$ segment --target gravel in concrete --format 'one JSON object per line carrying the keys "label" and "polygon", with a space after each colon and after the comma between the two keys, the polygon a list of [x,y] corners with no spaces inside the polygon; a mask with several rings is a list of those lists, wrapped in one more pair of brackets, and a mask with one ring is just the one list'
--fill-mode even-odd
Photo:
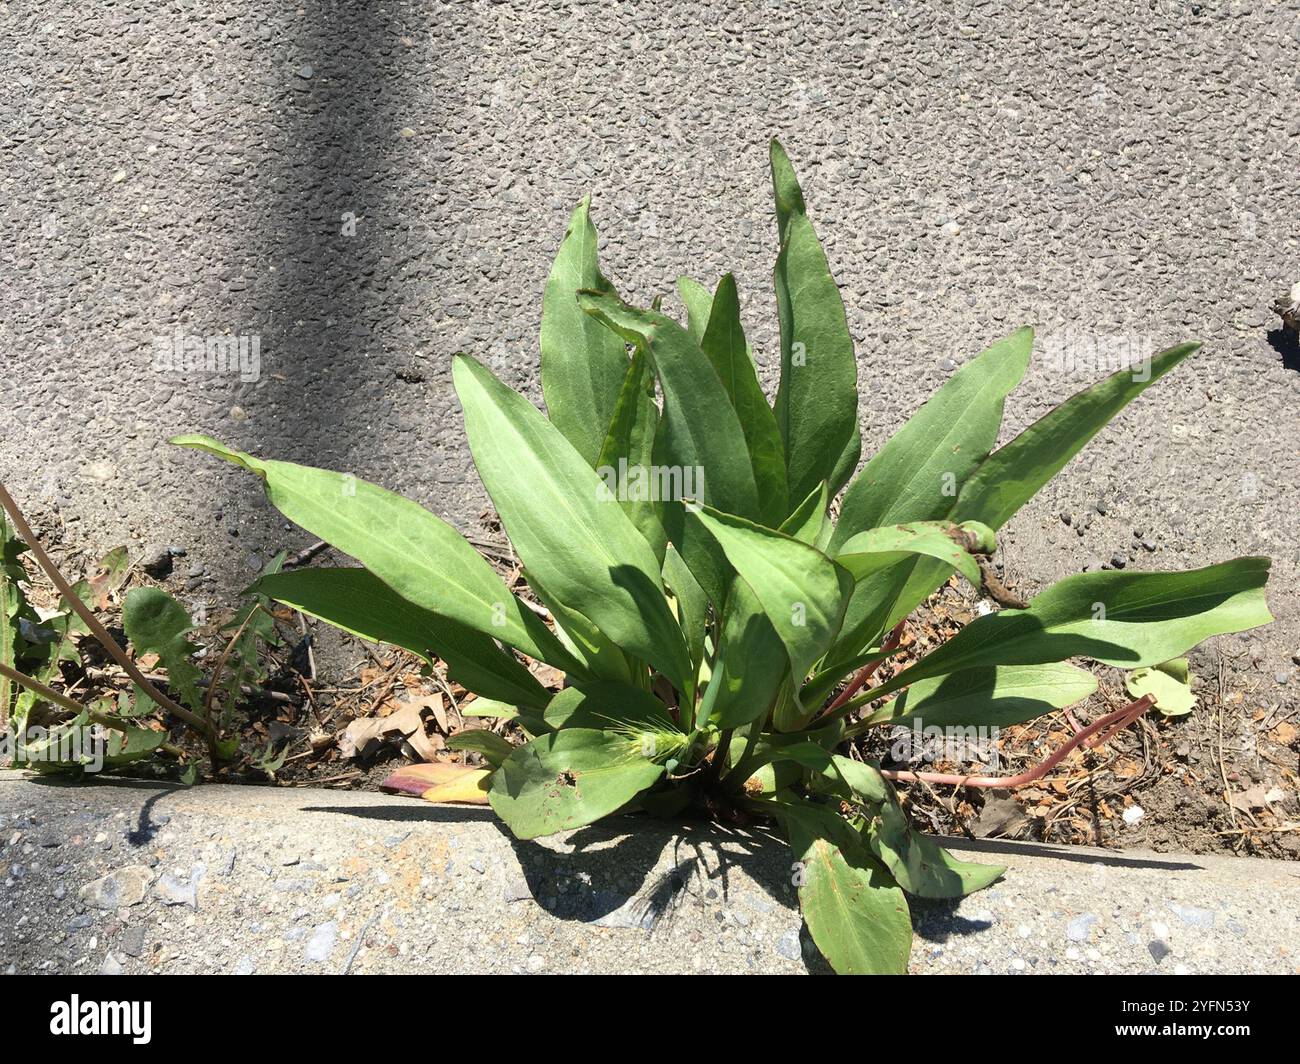
{"label": "gravel in concrete", "polygon": [[[763,835],[672,828],[648,821],[616,821],[535,843],[513,841],[485,809],[435,806],[383,795],[323,790],[204,786],[189,790],[119,781],[79,787],[0,772],[0,969],[22,972],[230,973],[317,972],[654,972],[795,973],[826,970],[801,928],[785,845]],[[962,856],[1009,865],[1008,875],[991,888],[959,902],[918,902],[911,968],[916,973],[1195,973],[1300,972],[1300,878],[1287,862],[1111,852],[987,842],[961,843]],[[171,888],[146,890],[154,874],[193,886],[178,905]],[[58,849],[41,848],[37,840],[51,835],[64,841]]]}

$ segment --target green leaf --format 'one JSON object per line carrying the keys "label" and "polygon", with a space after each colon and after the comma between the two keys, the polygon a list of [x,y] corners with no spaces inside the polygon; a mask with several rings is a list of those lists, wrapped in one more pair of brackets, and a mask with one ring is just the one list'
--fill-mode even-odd
{"label": "green leaf", "polygon": [[[721,280],[714,297],[706,331],[699,345],[712,364],[728,396],[739,420],[747,446],[759,500],[759,514],[764,524],[775,528],[789,513],[783,443],[774,415],[760,385],[741,324],[739,299],[734,276],[728,272]],[[730,509],[719,503],[720,508]]]}
{"label": "green leaf", "polygon": [[784,645],[756,596],[744,580],[735,578],[725,608],[718,653],[709,682],[704,709],[718,729],[733,729],[763,718],[771,707],[789,667]]}
{"label": "green leaf", "polygon": [[1129,402],[1200,347],[1200,343],[1185,343],[1161,352],[1151,360],[1149,372],[1136,372],[1132,368],[1121,370],[1067,400],[987,458],[962,487],[953,510],[954,520],[978,520],[997,530],[1046,483]]}
{"label": "green leaf", "polygon": [[543,712],[543,720],[553,730],[578,728],[610,732],[627,728],[653,727],[662,730],[677,731],[664,703],[647,691],[629,685],[610,682],[592,682],[581,687],[568,687],[554,696]]}
{"label": "green leaf", "polygon": [[414,502],[350,475],[282,462],[260,460],[202,436],[174,437],[172,443],[204,450],[249,469],[263,479],[268,499],[288,518],[355,559],[401,597],[422,608],[512,646],[526,654],[568,672],[581,672],[581,666],[569,655],[547,626],[509,591],[494,570],[454,528]]}
{"label": "green leaf", "polygon": [[613,291],[611,285],[601,272],[597,260],[597,233],[589,218],[589,198],[585,198],[574,211],[545,287],[540,335],[542,391],[550,419],[590,466],[595,466],[623,384],[628,362],[623,342],[585,315],[576,303],[579,290]]}
{"label": "green leaf", "polygon": [[492,766],[498,767],[515,752],[516,747],[494,732],[486,729],[473,729],[459,732],[446,740],[447,749],[477,752]]}
{"label": "green leaf", "polygon": [[793,674],[800,682],[825,651],[838,630],[852,582],[848,573],[810,546],[798,540],[706,506],[692,516],[714,536],[741,577],[750,587],[786,649]]}
{"label": "green leaf", "polygon": [[871,848],[885,864],[902,889],[916,896],[928,898],[959,898],[989,886],[1006,871],[1005,866],[994,866],[960,861],[934,841],[912,829],[897,802],[891,796],[867,823],[865,833]]}
{"label": "green leaf", "polygon": [[1191,690],[1187,658],[1177,658],[1151,667],[1134,670],[1126,678],[1126,689],[1135,700],[1148,695],[1154,696],[1157,710],[1165,717],[1183,716],[1195,709],[1197,699]]}
{"label": "green leaf", "polygon": [[976,667],[919,680],[895,699],[866,717],[864,723],[874,725],[912,725],[943,728],[973,726],[1006,727],[1027,721],[1083,700],[1096,690],[1097,682],[1090,672],[1064,662]]}
{"label": "green leaf", "polygon": [[830,496],[828,484],[823,482],[781,522],[778,528],[780,532],[809,544],[824,552],[834,527],[829,518],[827,510]]}
{"label": "green leaf", "polygon": [[632,683],[637,670],[644,672],[644,665],[633,660],[599,630],[591,620],[560,602],[541,585],[536,576],[525,568],[523,574],[533,591],[535,597],[551,612],[556,634],[567,650],[581,662],[585,673],[591,678]]}
{"label": "green leaf", "polygon": [[997,439],[1006,396],[1022,379],[1032,353],[1033,329],[1022,328],[992,345],[960,368],[867,463],[846,492],[831,549],[838,554],[848,538],[867,530],[901,522],[929,521],[948,517],[962,483],[987,456]]}
{"label": "green leaf", "polygon": [[784,446],[789,499],[803,499],[824,480],[833,481],[837,470],[843,471],[845,450],[851,448],[857,426],[857,366],[842,299],[815,231],[806,214],[802,193],[782,146],[773,139],[770,154],[781,247],[773,274],[780,326],[781,376],[774,412]]}
{"label": "green leaf", "polygon": [[449,677],[480,696],[540,709],[551,697],[522,663],[496,645],[490,637],[411,603],[366,570],[358,568],[320,568],[270,574],[257,580],[254,590],[365,640],[402,647],[428,660],[440,658],[447,664]]}
{"label": "green leaf", "polygon": [[1192,571],[1175,573],[1100,572],[1070,576],[1032,599],[1025,610],[1003,610],[976,619],[944,645],[876,690],[880,695],[926,678],[978,665],[1039,664],[1078,656],[1129,669],[1157,664],[1182,653],[1211,636],[1253,628],[1271,622],[1263,591],[1271,564],[1267,558],[1246,557]]}
{"label": "green leaf", "polygon": [[190,659],[200,649],[185,637],[193,628],[190,615],[178,602],[161,589],[150,587],[133,588],[124,599],[122,614],[123,627],[137,654],[156,653],[168,675],[168,685],[192,711],[200,711],[204,700],[196,684],[202,674]]}
{"label": "green leaf", "polygon": [[708,323],[712,305],[713,297],[708,287],[696,280],[687,276],[680,276],[677,281],[678,295],[687,313],[687,330],[693,339],[698,343],[703,339]]}
{"label": "green leaf", "polygon": [[107,742],[104,755],[104,764],[108,766],[117,766],[144,759],[149,756],[167,740],[167,733],[146,728],[128,727],[125,732],[110,729],[107,733]]}
{"label": "green leaf", "polygon": [[651,467],[659,413],[652,394],[652,380],[648,371],[644,352],[638,347],[631,361],[596,466],[599,475],[662,562],[666,545],[666,535],[658,512],[659,507],[650,494],[631,490],[636,483],[635,471]]}
{"label": "green leaf", "polygon": [[849,571],[858,581],[907,559],[909,555],[920,554],[935,558],[958,570],[976,587],[981,586],[981,574],[978,562],[969,550],[978,548],[987,554],[995,547],[992,531],[985,526],[972,523],[963,527],[940,521],[901,524],[873,529],[857,534],[844,543],[834,560]]}
{"label": "green leaf", "polygon": [[838,974],[904,974],[908,968],[912,936],[911,918],[905,895],[878,859],[849,831],[850,840],[832,821],[843,823],[835,813],[803,804],[781,804],[774,810],[786,827],[793,852],[802,866],[798,893],[805,922],[819,950]]}
{"label": "green leaf", "polygon": [[675,547],[669,545],[664,559],[663,576],[664,582],[671,591],[676,608],[677,618],[687,645],[692,668],[697,674],[704,657],[708,620],[708,597]]}
{"label": "green leaf", "polygon": [[692,690],[693,680],[686,645],[661,589],[659,564],[650,546],[616,503],[603,501],[601,479],[540,412],[474,360],[460,354],[454,361],[454,383],[463,407],[471,450],[481,477],[521,560],[555,599],[589,619],[607,638],[637,658],[652,663],[681,691]]}
{"label": "green leaf", "polygon": [[[1033,329],[1023,328],[998,341],[959,369],[864,466],[844,495],[839,522],[829,545],[832,556],[840,553],[848,539],[860,532],[902,522],[930,521],[949,518],[961,486],[995,445],[1007,395],[1022,379],[1032,353]],[[835,659],[856,654],[886,632],[948,577],[948,565],[922,558],[908,560],[861,581],[846,611],[843,636],[831,654]]]}
{"label": "green leaf", "polygon": [[[659,380],[664,399],[663,420],[656,438],[655,462],[681,471],[681,487],[670,495],[679,502],[686,498],[706,502],[727,511],[755,518],[759,511],[758,496],[743,427],[717,372],[692,337],[667,315],[631,307],[609,294],[584,293],[578,298],[582,308],[625,340],[641,347],[647,354]],[[687,492],[686,474],[689,470],[692,482]]]}
{"label": "green leaf", "polygon": [[634,739],[590,729],[568,729],[538,737],[512,753],[493,775],[489,797],[493,808],[517,838],[527,840],[586,825],[618,810],[655,782],[664,773],[664,767],[642,756]]}

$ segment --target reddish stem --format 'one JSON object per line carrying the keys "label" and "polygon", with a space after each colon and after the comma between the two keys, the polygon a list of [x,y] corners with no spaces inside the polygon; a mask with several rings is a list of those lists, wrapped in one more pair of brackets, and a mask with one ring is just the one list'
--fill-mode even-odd
{"label": "reddish stem", "polygon": [[844,690],[835,699],[826,710],[827,715],[840,708],[862,688],[886,658],[888,654],[898,647],[905,628],[906,620],[898,623],[882,646],[882,656],[863,667]]}
{"label": "reddish stem", "polygon": [[[1115,712],[1105,715],[1079,731],[1037,766],[1017,775],[1008,777],[966,776],[955,774],[882,770],[884,777],[900,781],[919,781],[933,784],[985,788],[1015,788],[1035,781],[1043,777],[1081,743],[1088,748],[1099,745],[1147,712],[1155,704],[1153,696],[1147,695]],[[1095,741],[1089,742],[1096,735]]]}

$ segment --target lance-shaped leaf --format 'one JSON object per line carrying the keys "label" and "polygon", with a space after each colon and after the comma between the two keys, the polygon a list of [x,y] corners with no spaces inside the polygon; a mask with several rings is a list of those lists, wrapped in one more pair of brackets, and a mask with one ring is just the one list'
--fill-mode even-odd
{"label": "lance-shaped leaf", "polygon": [[911,918],[905,895],[882,864],[834,812],[805,803],[772,803],[788,834],[793,852],[801,865],[798,892],[804,919],[817,947],[838,974],[903,974],[907,970],[912,938]]}
{"label": "lance-shaped leaf", "polygon": [[830,496],[829,485],[824,481],[778,525],[778,530],[815,547],[820,551],[824,551],[834,527],[829,518],[827,510]]}
{"label": "lance-shaped leaf", "polygon": [[[1032,352],[1033,330],[1024,328],[997,342],[959,369],[866,464],[845,493],[838,525],[830,541],[830,553],[837,555],[852,535],[892,523],[948,519],[959,489],[996,443],[1006,396],[1022,379]],[[913,607],[909,582],[917,572],[920,587],[939,586],[950,571],[946,564],[922,558],[907,560],[862,580],[846,611],[843,636],[831,655],[836,659],[854,655],[892,627],[900,612],[905,616]],[[896,608],[901,597],[908,600],[905,611]]]}
{"label": "lance-shaped leaf", "polygon": [[616,502],[605,501],[606,489],[597,474],[539,411],[475,361],[461,354],[453,364],[454,383],[464,411],[468,438],[478,471],[521,560],[555,599],[590,620],[609,639],[635,657],[655,665],[680,691],[688,690],[693,681],[685,642],[663,594],[659,565],[653,551]]}
{"label": "lance-shaped leaf", "polygon": [[880,695],[930,677],[976,666],[1048,663],[1079,655],[1127,669],[1157,664],[1179,655],[1211,636],[1253,628],[1272,621],[1263,593],[1271,562],[1266,558],[1246,557],[1196,570],[1172,573],[1099,572],[1070,576],[1032,599],[1025,610],[1002,610],[976,619],[947,643],[879,688]]}
{"label": "lance-shaped leaf", "polygon": [[953,898],[962,897],[991,885],[1006,871],[1005,867],[959,861],[936,842],[912,829],[893,795],[876,809],[864,828],[864,833],[873,852],[882,860],[902,889],[915,896],[929,898]]}
{"label": "lance-shaped leaf", "polygon": [[523,574],[538,601],[550,611],[557,635],[568,651],[580,661],[588,678],[631,682],[636,669],[644,670],[644,666],[636,663],[618,646],[602,633],[592,621],[558,600],[539,581],[536,575],[524,568]]}
{"label": "lance-shaped leaf", "polygon": [[168,674],[168,685],[190,709],[198,711],[203,700],[197,685],[202,673],[193,663],[192,656],[199,648],[186,637],[193,628],[191,617],[184,607],[164,591],[153,587],[139,587],[129,592],[123,603],[122,617],[124,630],[137,655],[148,653],[157,654],[161,664]]}
{"label": "lance-shaped leaf", "polygon": [[1185,343],[1166,350],[1140,366],[1121,370],[1067,400],[987,458],[963,485],[952,512],[955,520],[977,520],[996,530],[1077,454],[1120,410],[1162,376],[1200,348],[1200,343]]}
{"label": "lance-shaped leaf", "polygon": [[741,323],[739,297],[734,277],[729,272],[721,279],[713,300],[706,330],[699,345],[712,364],[739,419],[748,449],[759,500],[759,512],[763,523],[775,527],[789,514],[783,443],[776,421],[758,379]]}
{"label": "lance-shaped leaf", "polygon": [[770,155],[781,247],[773,275],[780,329],[781,375],[774,411],[785,452],[789,500],[802,500],[823,481],[833,481],[857,428],[857,372],[854,349],[842,300],[815,231],[806,214],[803,197],[789,160],[780,144],[772,140]]}
{"label": "lance-shaped leaf", "polygon": [[1006,727],[1039,717],[1048,712],[1082,701],[1095,691],[1097,682],[1090,672],[1064,662],[976,667],[920,680],[864,720],[869,724],[932,726],[943,728],[973,726]]}
{"label": "lance-shaped leaf", "polygon": [[652,378],[648,370],[644,353],[639,347],[630,362],[596,466],[597,472],[662,562],[666,545],[666,537],[656,500],[652,496],[646,475],[652,464],[659,412],[652,395]]}
{"label": "lance-shaped leaf", "polygon": [[[656,438],[655,461],[681,472],[680,487],[674,486],[673,499],[688,497],[743,516],[757,517],[759,509],[757,491],[742,425],[718,373],[690,335],[665,314],[633,308],[609,294],[584,293],[579,297],[582,308],[630,343],[638,344],[647,354],[659,380],[664,399],[663,420]],[[693,491],[687,491],[686,476],[689,472]]]}
{"label": "lance-shaped leaf", "polygon": [[170,442],[206,451],[251,470],[262,478],[268,499],[289,519],[362,563],[365,568],[402,597],[420,607],[496,639],[563,670],[581,672],[581,668],[540,619],[523,605],[507,588],[488,562],[450,525],[412,501],[349,474],[251,457],[204,436],[179,436]]}
{"label": "lance-shaped leaf", "polygon": [[708,619],[708,597],[676,548],[669,544],[664,558],[663,575],[664,583],[672,594],[675,606],[675,611],[687,645],[693,670],[697,672],[704,658]]}
{"label": "lance-shaped leaf", "polygon": [[832,548],[837,554],[849,538],[865,530],[899,522],[933,520],[947,517],[961,484],[974,471],[996,442],[1006,397],[1022,379],[1032,353],[1033,329],[1022,328],[996,343],[960,368],[865,465],[845,494]]}
{"label": "lance-shaped leaf", "polygon": [[754,593],[745,581],[737,577],[733,582],[725,607],[719,649],[707,690],[704,711],[719,729],[734,729],[762,718],[771,706],[789,669],[785,647]]}
{"label": "lance-shaped leaf", "polygon": [[503,650],[489,636],[431,612],[403,598],[367,570],[360,568],[323,568],[280,572],[261,577],[253,590],[366,640],[402,647],[428,660],[439,658],[447,664],[450,677],[469,690],[486,698],[541,709],[551,697],[522,663]]}
{"label": "lance-shaped leaf", "polygon": [[985,526],[975,523],[959,526],[946,522],[914,522],[873,529],[857,534],[844,543],[834,560],[859,580],[904,561],[911,555],[923,555],[937,559],[961,572],[972,584],[979,586],[982,580],[978,562],[970,551],[977,550],[989,554],[995,547],[993,532]]}
{"label": "lance-shaped leaf", "polygon": [[488,790],[494,770],[459,764],[439,763],[423,763],[404,766],[385,779],[382,785],[384,789],[417,796],[429,802],[483,805],[488,803]]}
{"label": "lance-shaped leaf", "polygon": [[489,798],[493,808],[518,839],[531,839],[586,825],[619,809],[659,779],[665,767],[643,756],[635,739],[591,729],[575,728],[540,736],[514,752],[493,775]]}
{"label": "lance-shaped leaf", "polygon": [[689,276],[680,276],[677,281],[677,288],[680,299],[687,313],[687,331],[698,344],[702,340],[708,324],[713,298],[707,286]]}
{"label": "lance-shaped leaf", "polygon": [[677,731],[664,703],[649,692],[629,685],[612,682],[592,682],[581,687],[569,687],[556,694],[544,711],[543,720],[553,730],[578,728],[608,731],[635,729],[655,729],[672,732]]}
{"label": "lance-shaped leaf", "polygon": [[550,419],[590,466],[595,466],[623,384],[628,362],[622,341],[581,312],[576,299],[580,290],[612,291],[612,286],[600,271],[597,259],[597,234],[589,216],[589,198],[585,198],[574,211],[545,288],[540,333],[542,391]]}
{"label": "lance-shaped leaf", "polygon": [[706,507],[692,515],[717,540],[729,561],[754,594],[785,647],[793,675],[801,682],[837,634],[852,582],[850,575],[814,548],[798,540],[737,517]]}

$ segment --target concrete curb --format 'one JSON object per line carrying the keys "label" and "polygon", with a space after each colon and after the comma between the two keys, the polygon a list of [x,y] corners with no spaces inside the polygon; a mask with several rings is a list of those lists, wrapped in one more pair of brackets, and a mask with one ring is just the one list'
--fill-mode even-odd
{"label": "concrete curb", "polygon": [[[769,836],[628,820],[604,824],[533,844],[511,839],[486,809],[438,806],[368,792],[215,786],[187,789],[122,780],[77,785],[0,771],[0,969],[15,972],[385,972],[796,973],[826,970],[800,928],[787,848]],[[1187,857],[1022,844],[952,842],[965,856],[1008,864],[1008,875],[991,889],[957,903],[915,902],[916,934],[911,967],[917,973],[1006,972],[1300,972],[1300,865],[1250,859]]]}

